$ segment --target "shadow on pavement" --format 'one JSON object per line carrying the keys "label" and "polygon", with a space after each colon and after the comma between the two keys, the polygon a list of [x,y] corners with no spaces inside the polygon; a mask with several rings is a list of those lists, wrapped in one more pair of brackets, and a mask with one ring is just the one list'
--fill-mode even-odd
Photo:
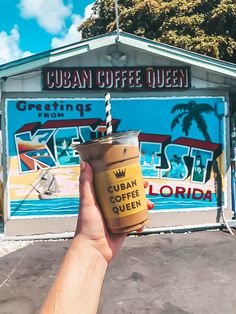
{"label": "shadow on pavement", "polygon": [[[199,232],[187,234],[152,235],[127,238],[124,246],[121,252],[111,264],[106,275],[101,296],[98,314],[196,314],[209,313],[214,314],[235,313],[234,293],[236,278],[236,240],[228,234],[219,231],[217,232]],[[37,313],[58,270],[71,241],[45,241],[35,242],[13,253],[0,258],[0,314],[14,314],[19,313],[26,314]],[[66,314],[70,314],[69,308]]]}
{"label": "shadow on pavement", "polygon": [[19,313],[26,314],[37,313],[57,272],[69,245],[69,241],[42,241],[38,242],[35,242],[21,249],[0,258],[0,314],[15,314]]}

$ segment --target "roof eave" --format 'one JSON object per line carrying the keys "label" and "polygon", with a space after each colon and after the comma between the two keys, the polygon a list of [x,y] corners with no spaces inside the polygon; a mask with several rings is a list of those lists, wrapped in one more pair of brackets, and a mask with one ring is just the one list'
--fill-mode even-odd
{"label": "roof eave", "polygon": [[118,41],[120,43],[132,47],[136,49],[140,47],[139,49],[146,52],[179,61],[190,65],[199,67],[206,70],[233,78],[236,78],[236,65],[234,64],[223,61],[175,47],[131,34],[122,31],[118,37],[116,32],[109,33],[101,35],[66,46],[35,55],[6,64],[0,67],[0,77],[7,77],[29,72],[34,70],[61,60],[88,52],[97,49],[114,44]]}
{"label": "roof eave", "polygon": [[[142,44],[141,49],[153,54],[157,54],[164,57],[180,61],[191,65],[200,67],[206,70],[208,70],[219,74],[223,74],[232,78],[236,78],[236,66],[235,64],[213,58],[189,51],[153,41],[145,38],[141,38]],[[126,33],[122,33],[119,42],[128,45],[133,46],[137,48],[137,41],[139,37]]]}
{"label": "roof eave", "polygon": [[32,71],[36,69],[64,59],[85,53],[90,51],[96,49],[116,43],[116,33],[110,33],[105,35],[91,38],[91,39],[79,42],[66,46],[55,49],[44,53],[40,53],[26,58],[17,60],[4,65],[3,69],[0,68],[0,78],[8,77]]}

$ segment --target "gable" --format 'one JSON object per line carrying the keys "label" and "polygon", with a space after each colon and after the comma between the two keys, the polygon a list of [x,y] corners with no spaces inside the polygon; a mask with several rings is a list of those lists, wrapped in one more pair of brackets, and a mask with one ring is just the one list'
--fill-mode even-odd
{"label": "gable", "polygon": [[216,72],[236,78],[236,65],[234,64],[219,60],[182,49],[171,46],[166,44],[160,43],[137,36],[122,32],[119,37],[119,41],[118,42],[116,32],[113,32],[69,45],[63,47],[48,51],[25,58],[8,63],[0,66],[0,77],[8,76],[26,71],[32,69],[68,59],[74,56],[77,56],[111,46],[117,44],[121,46],[126,46],[134,50],[139,50],[143,53],[147,53],[179,62],[187,63],[194,66],[194,65]]}

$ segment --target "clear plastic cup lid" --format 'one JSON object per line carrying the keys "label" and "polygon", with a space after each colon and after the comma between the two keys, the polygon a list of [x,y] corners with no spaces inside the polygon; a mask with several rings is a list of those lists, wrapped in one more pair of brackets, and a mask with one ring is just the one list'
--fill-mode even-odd
{"label": "clear plastic cup lid", "polygon": [[80,146],[87,146],[97,144],[120,144],[137,145],[138,143],[138,136],[140,132],[141,131],[127,131],[123,132],[118,132],[95,139],[82,143],[72,145],[73,148],[77,148]]}

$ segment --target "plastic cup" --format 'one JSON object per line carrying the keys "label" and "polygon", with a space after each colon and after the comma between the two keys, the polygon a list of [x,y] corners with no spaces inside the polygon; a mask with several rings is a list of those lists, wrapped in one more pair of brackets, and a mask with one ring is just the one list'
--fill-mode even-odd
{"label": "plastic cup", "polygon": [[74,147],[78,152],[81,159],[88,162],[92,167],[94,174],[94,189],[97,201],[102,211],[108,229],[113,233],[127,233],[139,229],[148,223],[148,211],[139,157],[139,152],[138,131],[129,131],[116,133],[92,141],[79,144]]}

